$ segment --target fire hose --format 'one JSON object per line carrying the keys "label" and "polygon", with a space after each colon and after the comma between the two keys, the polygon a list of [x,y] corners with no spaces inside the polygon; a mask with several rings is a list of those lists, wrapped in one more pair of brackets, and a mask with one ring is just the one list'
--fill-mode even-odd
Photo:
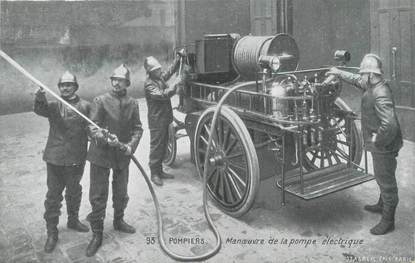
{"label": "fire hose", "polygon": [[[168,248],[164,240],[164,232],[162,219],[159,202],[151,182],[147,174],[140,163],[132,153],[130,156],[136,166],[137,166],[144,178],[151,194],[155,206],[156,212],[159,244],[162,249],[168,256],[175,260],[188,262],[191,261],[201,261],[210,258],[218,253],[221,247],[221,237],[209,214],[207,203],[207,190],[206,183],[207,169],[205,169],[203,179],[203,202],[204,214],[209,226],[213,232],[217,241],[215,247],[211,250],[201,255],[193,256],[186,256],[175,253]],[[15,68],[37,85],[41,87],[66,106],[75,112],[85,120],[96,128],[101,129],[98,125],[73,106],[64,100],[45,85],[38,80],[28,72],[25,69],[9,56],[0,49],[0,56],[2,57]],[[125,150],[125,145],[120,142],[118,146],[121,150]],[[205,160],[205,167],[207,167],[208,159],[208,155]],[[212,138],[209,136],[209,145],[212,145]]]}
{"label": "fire hose", "polygon": [[[214,248],[204,254],[196,256],[186,256],[178,254],[170,250],[165,243],[164,238],[164,232],[162,219],[159,202],[149,178],[147,174],[139,162],[133,154],[129,154],[131,158],[140,171],[144,178],[151,194],[155,206],[156,212],[159,244],[162,249],[169,257],[179,261],[200,261],[208,259],[217,254],[221,247],[221,237],[209,214],[207,203],[207,174],[209,162],[209,154],[207,154],[204,161],[203,180],[203,204],[204,214],[209,226],[214,234],[217,242]],[[95,127],[101,129],[99,126],[79,111],[73,106],[67,102],[34,77],[4,52],[0,50],[0,56],[2,57],[14,67],[33,82],[44,89],[54,97],[79,115],[89,123]],[[224,103],[229,96],[231,94],[237,90],[247,86],[258,84],[260,82],[254,81],[249,81],[237,85],[228,90],[221,98],[217,105],[213,115],[207,147],[207,150],[211,148],[213,143],[213,139],[219,114]],[[324,82],[326,84],[333,80],[334,76],[330,75]],[[118,146],[121,150],[125,150],[125,145],[120,142]],[[183,63],[183,58],[181,58],[179,74],[181,74]],[[272,78],[260,81],[262,83],[271,81]],[[295,73],[293,72],[284,72],[280,74]]]}

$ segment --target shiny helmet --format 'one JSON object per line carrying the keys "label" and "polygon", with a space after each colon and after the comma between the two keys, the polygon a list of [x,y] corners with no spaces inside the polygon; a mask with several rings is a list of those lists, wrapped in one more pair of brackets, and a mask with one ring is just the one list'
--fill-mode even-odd
{"label": "shiny helmet", "polygon": [[128,68],[123,64],[121,65],[115,69],[113,73],[110,78],[112,79],[114,78],[121,79],[125,79],[127,82],[128,87],[130,84],[130,72]]}
{"label": "shiny helmet", "polygon": [[155,57],[151,56],[150,57],[146,57],[144,61],[144,67],[147,73],[149,73],[154,70],[161,68],[161,64],[159,62]]}
{"label": "shiny helmet", "polygon": [[363,58],[361,62],[360,67],[359,73],[361,74],[366,73],[373,73],[381,75],[383,74],[382,66],[382,62],[379,56],[378,55],[369,53],[371,54],[366,54]]}
{"label": "shiny helmet", "polygon": [[58,85],[59,86],[64,83],[73,83],[76,87],[77,90],[79,86],[77,80],[76,76],[74,75],[68,71],[67,71],[59,78]]}

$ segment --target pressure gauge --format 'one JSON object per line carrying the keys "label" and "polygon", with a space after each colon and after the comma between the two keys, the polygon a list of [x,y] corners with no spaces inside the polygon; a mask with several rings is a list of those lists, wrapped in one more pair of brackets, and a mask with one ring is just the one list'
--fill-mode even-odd
{"label": "pressure gauge", "polygon": [[277,57],[271,57],[273,58],[269,61],[269,65],[270,69],[274,72],[277,72],[279,69],[281,65],[280,59]]}
{"label": "pressure gauge", "polygon": [[279,69],[281,65],[280,59],[276,56],[260,56],[259,61],[259,65],[263,68],[268,68],[272,70],[273,72],[277,72]]}

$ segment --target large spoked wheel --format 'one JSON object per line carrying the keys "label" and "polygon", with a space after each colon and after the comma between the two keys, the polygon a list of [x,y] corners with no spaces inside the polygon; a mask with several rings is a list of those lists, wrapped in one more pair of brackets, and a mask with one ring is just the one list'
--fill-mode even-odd
{"label": "large spoked wheel", "polygon": [[[336,114],[322,127],[323,131],[323,140],[320,142],[322,147],[319,147],[318,150],[312,150],[305,152],[305,157],[303,163],[307,170],[312,170],[326,167],[342,163],[347,163],[347,162],[351,154],[351,161],[356,164],[360,164],[362,156],[362,135],[360,130],[357,126],[357,121],[352,121],[351,127],[348,127],[345,117],[340,114]],[[342,112],[337,110],[351,111],[350,107],[341,99],[337,98],[334,105],[335,109],[332,110],[335,112]],[[324,132],[324,130],[328,130],[337,127],[337,132]],[[350,136],[350,152],[349,148],[346,136]]]}
{"label": "large spoked wheel", "polygon": [[[213,115],[215,108],[208,108],[201,116],[198,121],[195,132],[194,143],[195,160],[197,169],[200,176],[203,176],[204,169],[208,169],[207,178],[207,188],[210,195],[220,209],[232,216],[239,217],[246,213],[252,206],[259,185],[260,175],[258,160],[255,148],[249,133],[245,125],[238,115],[227,107],[223,107],[217,121],[216,130],[212,135],[213,139],[212,147],[209,151],[207,147]],[[208,155],[209,161],[208,167],[204,167],[205,155]]]}
{"label": "large spoked wheel", "polygon": [[171,123],[168,128],[168,141],[167,150],[164,157],[163,162],[164,165],[171,166],[175,162],[177,151],[176,131],[174,123]]}

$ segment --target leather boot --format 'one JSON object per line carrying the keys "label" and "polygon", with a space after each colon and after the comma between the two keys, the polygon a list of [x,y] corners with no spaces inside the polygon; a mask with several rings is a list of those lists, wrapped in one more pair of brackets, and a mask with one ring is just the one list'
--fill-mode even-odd
{"label": "leather boot", "polygon": [[56,227],[53,229],[48,229],[47,238],[44,248],[44,251],[47,253],[52,253],[56,246],[58,239],[58,231]]}
{"label": "leather boot", "polygon": [[394,207],[384,206],[383,209],[381,221],[375,226],[371,229],[370,228],[370,233],[374,235],[383,235],[394,230],[394,222],[396,206]]}
{"label": "leather boot", "polygon": [[155,185],[162,186],[163,184],[162,180],[158,174],[154,174],[156,175],[151,175],[151,180]]}
{"label": "leather boot", "polygon": [[67,227],[76,231],[81,232],[88,232],[89,228],[84,224],[82,224],[79,220],[79,215],[78,217],[80,205],[82,192],[80,190],[79,195],[74,196],[68,195],[70,194],[66,193],[65,197],[67,205],[67,210],[68,216]]}
{"label": "leather boot", "polygon": [[92,239],[91,240],[88,245],[86,252],[86,256],[89,257],[94,256],[102,244],[103,234],[103,221],[99,221],[95,222],[91,222],[91,229],[93,233]]}
{"label": "leather boot", "polygon": [[379,197],[379,199],[377,203],[373,205],[365,205],[364,208],[367,212],[368,211],[374,213],[378,213],[382,214],[383,208],[383,202],[381,197]]}
{"label": "leather boot", "polygon": [[70,218],[69,220],[68,218],[67,227],[69,228],[79,232],[88,232],[89,230],[88,226],[84,224],[81,223],[78,218]]}
{"label": "leather boot", "polygon": [[162,170],[161,177],[163,179],[174,179],[175,178],[174,175],[167,173],[163,171]]}
{"label": "leather boot", "polygon": [[121,219],[114,219],[113,223],[114,229],[121,232],[128,233],[132,234],[136,232],[135,228],[132,226],[126,223],[123,219],[124,218],[119,218]]}

